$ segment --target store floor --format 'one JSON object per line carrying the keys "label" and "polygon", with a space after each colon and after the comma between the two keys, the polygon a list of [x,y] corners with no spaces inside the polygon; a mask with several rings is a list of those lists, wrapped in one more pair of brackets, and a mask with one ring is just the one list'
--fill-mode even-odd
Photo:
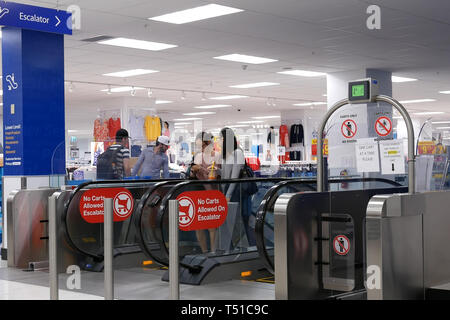
{"label": "store floor", "polygon": [[[274,284],[254,281],[235,280],[199,286],[180,285],[180,300],[273,300],[275,296],[275,289]],[[126,300],[167,300],[169,296],[169,284],[160,280],[165,270],[146,268],[132,268],[132,269],[115,270],[115,298]],[[0,261],[0,300],[49,300],[49,275],[47,270],[29,272],[14,268],[7,268],[7,261]],[[85,272],[81,273],[80,290],[68,290],[67,285],[69,275],[59,274],[59,295],[61,300],[103,300],[104,289],[103,282],[103,273]]]}

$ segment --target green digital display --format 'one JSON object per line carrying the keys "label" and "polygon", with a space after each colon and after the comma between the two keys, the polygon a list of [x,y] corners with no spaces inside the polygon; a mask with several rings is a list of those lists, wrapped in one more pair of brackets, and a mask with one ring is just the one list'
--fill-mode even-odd
{"label": "green digital display", "polygon": [[365,95],[365,88],[364,84],[360,84],[352,86],[352,97],[364,97]]}

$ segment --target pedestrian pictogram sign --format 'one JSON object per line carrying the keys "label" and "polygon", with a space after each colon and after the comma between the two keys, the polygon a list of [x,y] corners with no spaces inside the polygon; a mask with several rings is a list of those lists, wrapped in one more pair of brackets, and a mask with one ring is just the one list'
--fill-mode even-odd
{"label": "pedestrian pictogram sign", "polygon": [[354,138],[357,132],[357,125],[355,121],[351,119],[348,119],[344,121],[341,127],[341,131],[344,137],[348,139]]}
{"label": "pedestrian pictogram sign", "polygon": [[382,137],[385,137],[389,135],[392,131],[392,121],[387,117],[383,117],[385,116],[378,118],[375,123],[375,130],[378,135]]}
{"label": "pedestrian pictogram sign", "polygon": [[339,235],[335,237],[333,241],[333,247],[335,252],[339,255],[344,256],[348,254],[350,249],[350,242],[348,238],[346,236],[342,235]]}

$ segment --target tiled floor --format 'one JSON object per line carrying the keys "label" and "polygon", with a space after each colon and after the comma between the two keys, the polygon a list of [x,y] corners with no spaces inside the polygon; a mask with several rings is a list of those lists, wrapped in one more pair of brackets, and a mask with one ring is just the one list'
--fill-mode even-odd
{"label": "tiled floor", "polygon": [[[180,285],[180,298],[187,300],[245,300],[249,299],[262,300],[274,300],[274,284],[249,281],[235,280],[198,286]],[[130,269],[115,270],[114,289],[116,299],[133,300],[167,300],[169,296],[169,284],[160,280],[165,271],[157,269],[131,268]],[[28,272],[21,270],[7,267],[6,261],[0,261],[0,300],[49,300],[49,275],[47,270]],[[80,279],[80,289],[69,290],[67,283],[69,275],[60,273],[59,280],[59,298],[63,300],[94,300],[103,299],[104,290],[103,279],[103,273],[86,272],[82,271]]]}

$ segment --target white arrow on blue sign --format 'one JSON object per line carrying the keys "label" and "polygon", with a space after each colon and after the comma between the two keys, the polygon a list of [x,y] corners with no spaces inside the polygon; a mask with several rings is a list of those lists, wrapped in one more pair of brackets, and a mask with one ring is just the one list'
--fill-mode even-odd
{"label": "white arrow on blue sign", "polygon": [[72,22],[71,13],[61,10],[57,10],[53,9],[27,5],[10,2],[0,1],[0,25],[5,26],[9,26],[39,31],[54,33],[72,35]]}

